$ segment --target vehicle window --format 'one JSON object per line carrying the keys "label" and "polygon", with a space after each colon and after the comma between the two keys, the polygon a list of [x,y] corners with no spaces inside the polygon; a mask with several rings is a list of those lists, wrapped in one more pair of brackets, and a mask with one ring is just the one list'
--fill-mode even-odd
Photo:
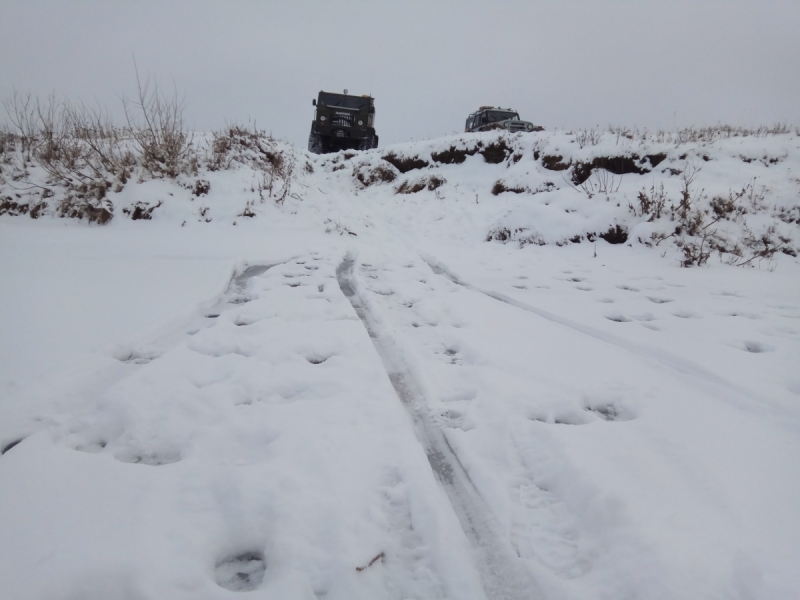
{"label": "vehicle window", "polygon": [[319,96],[319,103],[327,106],[348,108],[362,110],[366,110],[370,104],[370,98],[366,98],[354,96],[345,96],[340,94],[336,94],[321,92]]}
{"label": "vehicle window", "polygon": [[467,120],[466,124],[466,128],[467,130],[471,129],[473,125],[474,117],[473,115],[470,115]]}
{"label": "vehicle window", "polygon": [[517,113],[509,111],[488,111],[488,116],[489,122],[496,122],[505,120],[510,119],[520,119]]}

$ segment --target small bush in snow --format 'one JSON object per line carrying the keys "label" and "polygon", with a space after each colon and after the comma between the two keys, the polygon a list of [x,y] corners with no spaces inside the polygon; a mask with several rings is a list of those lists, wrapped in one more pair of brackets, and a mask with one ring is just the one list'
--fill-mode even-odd
{"label": "small bush in snow", "polygon": [[137,151],[142,158],[143,164],[148,170],[174,178],[184,169],[183,161],[188,158],[191,147],[191,137],[185,130],[183,101],[178,98],[177,89],[170,96],[163,92],[155,81],[149,78],[143,83],[136,70],[137,87],[137,97],[132,100],[124,98],[123,102],[127,123]]}

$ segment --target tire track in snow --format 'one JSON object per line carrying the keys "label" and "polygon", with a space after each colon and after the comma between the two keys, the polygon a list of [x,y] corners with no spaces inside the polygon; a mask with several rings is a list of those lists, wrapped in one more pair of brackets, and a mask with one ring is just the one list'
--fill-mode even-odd
{"label": "tire track in snow", "polygon": [[424,396],[405,364],[392,339],[381,332],[381,328],[357,290],[353,279],[354,257],[347,255],[335,272],[341,290],[350,302],[366,329],[383,363],[389,378],[400,400],[412,418],[415,432],[426,453],[432,470],[446,492],[462,527],[476,554],[476,567],[488,598],[501,600],[530,599],[540,595],[533,579],[511,547],[496,531],[497,524],[442,430],[430,418]]}
{"label": "tire track in snow", "polygon": [[[554,314],[495,291],[480,288],[461,279],[439,261],[429,255],[421,255],[422,260],[428,265],[435,274],[442,276],[467,289],[525,311],[617,347],[688,376],[697,381],[723,388],[757,402],[770,410],[776,410],[775,407],[769,407],[763,399],[749,390],[729,381],[689,360],[669,352],[635,343],[597,329]],[[739,407],[745,408],[750,405],[738,402]]]}

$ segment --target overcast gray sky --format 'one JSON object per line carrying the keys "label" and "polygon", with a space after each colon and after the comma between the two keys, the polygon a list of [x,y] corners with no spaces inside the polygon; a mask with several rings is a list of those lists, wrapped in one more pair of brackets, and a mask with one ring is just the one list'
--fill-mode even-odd
{"label": "overcast gray sky", "polygon": [[84,1],[0,0],[0,99],[9,97],[13,89],[43,95],[51,91],[118,110],[120,95],[135,93],[134,54],[141,73],[155,75],[161,85],[175,86],[185,95],[187,120],[197,129],[219,128],[226,121],[255,119],[260,127],[304,147],[313,113],[311,101],[320,89],[374,94],[381,145],[462,131],[466,115],[480,105],[489,104],[516,108],[523,117],[547,128],[623,124],[652,128],[721,123],[750,125],[780,121],[800,124],[800,1],[760,0],[756,1],[540,0],[317,1],[91,0]]}

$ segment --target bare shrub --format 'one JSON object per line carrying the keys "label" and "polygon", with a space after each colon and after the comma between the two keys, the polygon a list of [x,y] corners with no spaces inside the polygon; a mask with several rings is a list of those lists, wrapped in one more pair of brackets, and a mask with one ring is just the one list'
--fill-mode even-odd
{"label": "bare shrub", "polygon": [[593,128],[591,129],[586,129],[580,130],[574,134],[575,140],[581,149],[588,145],[596,146],[601,141],[603,134],[598,128]]}
{"label": "bare shrub", "polygon": [[[728,248],[724,250],[728,255],[726,263],[735,266],[753,266],[754,262],[772,259],[776,253],[781,252],[791,256],[797,256],[796,252],[791,246],[791,239],[778,233],[775,223],[769,227],[760,235],[756,234],[744,223],[744,235],[739,243],[735,244],[733,248]],[[724,251],[720,250],[720,259]]]}
{"label": "bare shrub", "polygon": [[622,179],[621,174],[618,179],[617,176],[605,169],[594,169],[592,173],[591,177],[582,183],[581,187],[590,199],[596,194],[605,194],[616,193],[621,185]]}
{"label": "bare shrub", "polygon": [[130,135],[130,131],[124,131],[115,125],[109,115],[99,107],[89,107],[81,103],[77,105],[66,104],[72,134],[85,145],[90,160],[95,162],[107,171],[117,176],[123,184],[126,182],[128,170],[137,164],[134,155],[126,142],[126,138]]}
{"label": "bare shrub", "polygon": [[263,130],[259,130],[254,122],[246,126],[234,123],[226,125],[223,130],[213,132],[207,162],[208,170],[231,169],[238,165],[248,166],[257,172],[257,181],[252,187],[252,191],[257,191],[262,203],[268,198],[282,204],[290,194],[292,181],[296,165],[296,161],[293,155],[281,149],[273,138]]}
{"label": "bare shrub", "polygon": [[629,208],[632,213],[637,216],[643,217],[647,216],[649,221],[660,219],[668,201],[668,197],[665,192],[663,182],[657,188],[653,182],[648,192],[644,187],[638,194],[637,197],[639,204],[638,208],[629,203]]}
{"label": "bare shrub", "polygon": [[132,100],[123,97],[123,104],[127,122],[138,153],[141,155],[144,167],[152,172],[165,174],[169,177],[176,177],[181,170],[181,163],[187,156],[191,147],[191,137],[185,130],[183,101],[178,98],[177,89],[169,96],[161,90],[156,81],[148,78],[143,83],[136,67],[137,97]]}
{"label": "bare shrub", "polygon": [[16,137],[9,129],[5,123],[1,123],[0,126],[0,171],[3,164],[9,164],[16,149]]}
{"label": "bare shrub", "polygon": [[33,148],[37,138],[38,128],[37,126],[38,122],[36,111],[36,102],[30,93],[23,95],[14,90],[11,99],[4,101],[4,107],[9,120],[16,131],[16,134],[21,144],[21,150],[25,160],[30,160],[32,156]]}

